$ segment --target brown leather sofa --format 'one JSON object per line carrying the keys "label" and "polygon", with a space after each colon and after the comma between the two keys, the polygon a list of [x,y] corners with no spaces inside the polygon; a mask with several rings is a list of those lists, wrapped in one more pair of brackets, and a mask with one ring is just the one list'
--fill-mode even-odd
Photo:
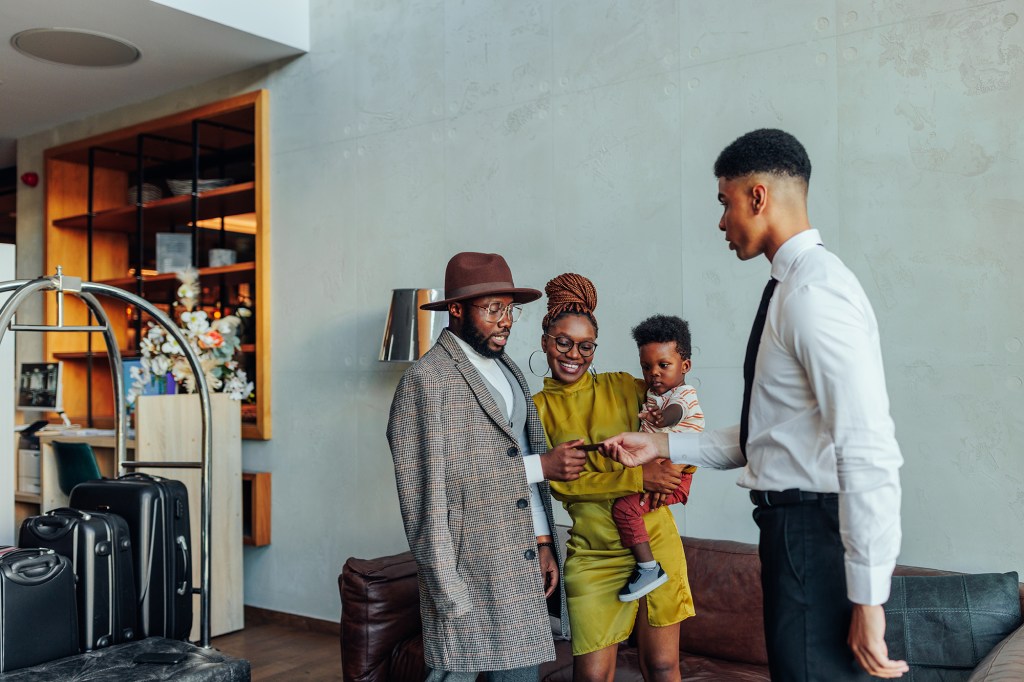
{"label": "brown leather sofa", "polygon": [[[697,615],[682,624],[680,646],[682,679],[698,681],[711,680],[769,681],[761,614],[760,565],[755,544],[682,537]],[[416,566],[409,552],[370,560],[350,558],[338,579],[342,602],[341,633],[341,655],[344,679],[348,682],[417,682],[425,678],[419,614]],[[984,657],[971,676],[970,682],[1004,682],[1024,680],[1024,624]],[[544,682],[569,682],[572,678],[572,660],[569,642],[556,641],[557,659],[542,666],[540,678]],[[616,682],[641,680],[636,648],[627,642],[619,647]],[[899,565],[896,575],[948,575],[948,572]],[[1019,595],[1024,610],[1024,584]]]}

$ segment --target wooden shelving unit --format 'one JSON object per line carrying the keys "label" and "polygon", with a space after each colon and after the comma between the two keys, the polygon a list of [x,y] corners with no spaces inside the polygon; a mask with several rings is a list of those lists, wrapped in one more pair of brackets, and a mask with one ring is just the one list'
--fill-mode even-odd
{"label": "wooden shelving unit", "polygon": [[243,501],[242,514],[243,543],[252,546],[265,546],[271,543],[271,505],[272,481],[270,472],[242,471],[242,478]]}
{"label": "wooden shelving unit", "polygon": [[[202,221],[227,216],[251,213],[254,202],[255,183],[249,182],[198,193],[198,220]],[[191,195],[178,195],[143,203],[142,207],[148,219],[158,223],[181,223],[191,221]],[[132,232],[136,230],[137,206],[131,205],[94,212],[92,226],[95,231]],[[89,215],[85,213],[56,220],[52,224],[59,228],[87,229]],[[242,231],[232,227],[225,227],[231,231]],[[200,229],[217,229],[210,227],[204,228],[201,224]]]}
{"label": "wooden shelving unit", "polygon": [[[244,307],[252,312],[239,358],[255,387],[253,400],[242,406],[242,438],[267,439],[271,437],[269,330],[269,233],[266,92],[257,91],[50,149],[46,153],[46,203],[45,272],[52,273],[59,264],[65,274],[129,290],[170,313],[175,305],[178,282],[175,273],[157,271],[155,245],[157,233],[189,233],[192,237],[192,263],[198,270],[203,291],[199,304],[214,317]],[[65,362],[64,405],[70,419],[85,426],[109,429],[114,418],[109,367],[101,335],[81,333],[48,335],[44,341],[46,358]],[[102,300],[124,357],[138,357],[137,342],[149,321],[141,312]],[[174,196],[166,180],[232,178],[228,186]],[[236,264],[210,268],[206,253],[212,248],[233,248],[239,257]],[[165,197],[138,203],[128,188],[144,183],[159,186]],[[87,324],[88,312],[78,300],[65,307],[65,324]],[[56,321],[55,300],[49,295],[44,308],[47,324]]]}

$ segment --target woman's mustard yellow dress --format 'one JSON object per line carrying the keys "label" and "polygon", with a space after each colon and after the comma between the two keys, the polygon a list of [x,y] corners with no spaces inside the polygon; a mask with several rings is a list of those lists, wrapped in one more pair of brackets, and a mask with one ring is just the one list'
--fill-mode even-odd
{"label": "woman's mustard yellow dress", "polygon": [[[632,631],[640,601],[620,602],[617,596],[636,564],[631,552],[623,547],[611,516],[611,504],[620,496],[643,491],[642,469],[625,467],[592,451],[580,479],[570,482],[551,482],[552,495],[562,502],[573,521],[564,572],[574,656],[589,653],[625,640]],[[550,445],[580,438],[591,444],[625,431],[638,430],[638,415],[645,397],[645,385],[627,373],[586,374],[570,386],[549,378],[534,399]],[[677,527],[668,506],[645,515],[652,551],[670,579],[647,596],[650,625],[665,626],[679,622],[695,614],[686,574],[686,564]]]}

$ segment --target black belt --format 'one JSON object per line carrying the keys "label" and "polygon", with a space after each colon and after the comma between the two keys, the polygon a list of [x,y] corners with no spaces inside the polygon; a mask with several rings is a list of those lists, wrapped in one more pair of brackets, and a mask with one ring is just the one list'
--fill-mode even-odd
{"label": "black belt", "polygon": [[824,493],[803,491],[798,489],[790,489],[782,491],[766,491],[750,490],[750,498],[753,504],[759,507],[770,507],[796,504],[806,502],[831,500],[837,498],[837,493]]}

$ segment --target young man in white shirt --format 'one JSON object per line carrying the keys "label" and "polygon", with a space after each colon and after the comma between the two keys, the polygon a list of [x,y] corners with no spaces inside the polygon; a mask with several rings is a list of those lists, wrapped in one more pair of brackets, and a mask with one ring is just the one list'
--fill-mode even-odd
{"label": "young man in white shirt", "polygon": [[867,298],[853,273],[822,245],[819,233],[809,225],[806,200],[811,164],[801,143],[781,130],[762,129],[743,135],[723,150],[715,164],[719,200],[724,210],[718,227],[741,261],[764,255],[771,264],[771,276],[748,343],[741,425],[699,434],[622,434],[605,441],[604,453],[631,467],[660,456],[681,463],[720,469],[743,468],[737,484],[750,489],[760,536],[766,641],[772,680],[854,680],[867,678],[861,668],[878,677],[901,677],[908,664],[888,659],[883,608],[901,540],[899,467],[903,463],[889,410],[876,320]]}

